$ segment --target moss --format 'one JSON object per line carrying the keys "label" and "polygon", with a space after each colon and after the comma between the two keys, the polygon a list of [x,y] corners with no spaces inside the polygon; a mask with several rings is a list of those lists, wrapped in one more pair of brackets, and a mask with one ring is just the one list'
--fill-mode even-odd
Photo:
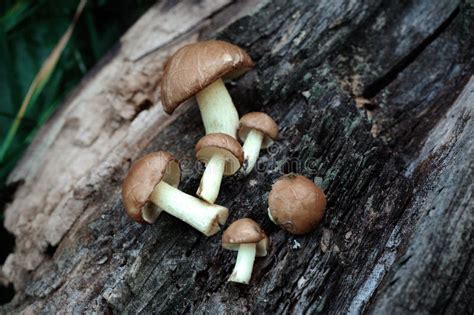
{"label": "moss", "polygon": [[361,116],[356,116],[356,118],[354,119],[350,119],[344,120],[345,125],[344,129],[344,133],[347,139],[348,138],[349,138],[354,130],[362,123],[363,123],[363,120]]}

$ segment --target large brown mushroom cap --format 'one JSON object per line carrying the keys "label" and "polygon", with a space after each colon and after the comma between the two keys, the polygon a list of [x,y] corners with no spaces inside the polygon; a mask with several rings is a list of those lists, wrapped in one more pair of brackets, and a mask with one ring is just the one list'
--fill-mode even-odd
{"label": "large brown mushroom cap", "polygon": [[227,228],[223,234],[222,239],[222,247],[229,250],[238,250],[241,243],[242,244],[246,244],[253,243],[257,244],[257,250],[256,255],[260,257],[262,256],[266,256],[267,252],[268,244],[268,238],[264,232],[256,222],[248,218],[243,218],[234,222]]}
{"label": "large brown mushroom cap", "polygon": [[239,138],[244,142],[250,130],[253,129],[257,130],[263,133],[264,137],[261,148],[264,149],[271,145],[274,142],[272,141],[277,139],[278,135],[278,127],[274,120],[269,116],[262,112],[250,112],[240,118],[240,124],[238,132]]}
{"label": "large brown mushroom cap", "polygon": [[180,166],[174,156],[167,152],[161,151],[147,154],[135,162],[130,169],[122,185],[122,198],[125,209],[130,218],[140,223],[147,223],[143,218],[144,208],[149,206],[149,197],[158,183],[163,180],[165,182],[175,187],[178,186],[180,179]]}
{"label": "large brown mushroom cap", "polygon": [[225,156],[226,162],[224,171],[224,175],[232,175],[240,168],[244,160],[244,155],[243,150],[239,142],[229,135],[222,133],[212,133],[201,138],[195,146],[195,150],[197,159],[205,163],[209,161],[215,153],[219,153]]}
{"label": "large brown mushroom cap", "polygon": [[249,55],[241,48],[232,44],[223,41],[211,40],[187,45],[179,49],[166,63],[163,76],[161,83],[161,99],[164,111],[170,114],[182,103],[221,77],[235,77],[249,70],[254,65]]}
{"label": "large brown mushroom cap", "polygon": [[310,180],[303,176],[294,174],[290,174],[282,177],[273,185],[269,197],[269,210],[273,219],[277,224],[290,233],[299,235],[307,233],[314,230],[323,218],[326,205],[326,198],[324,192]]}

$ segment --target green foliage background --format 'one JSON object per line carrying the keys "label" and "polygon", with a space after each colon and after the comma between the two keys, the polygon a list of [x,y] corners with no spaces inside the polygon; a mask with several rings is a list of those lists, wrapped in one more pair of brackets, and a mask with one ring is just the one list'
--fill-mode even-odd
{"label": "green foliage background", "polygon": [[[78,83],[81,79],[118,40],[140,15],[156,1],[150,0],[89,0],[81,16],[71,39],[63,52],[59,62],[46,85],[36,100],[31,103],[11,144],[4,158],[0,163],[0,196],[2,205],[6,200],[5,180],[38,130],[42,126],[61,103],[64,98]],[[31,83],[40,68],[70,24],[79,0],[0,0],[0,146],[5,140],[6,136]]]}

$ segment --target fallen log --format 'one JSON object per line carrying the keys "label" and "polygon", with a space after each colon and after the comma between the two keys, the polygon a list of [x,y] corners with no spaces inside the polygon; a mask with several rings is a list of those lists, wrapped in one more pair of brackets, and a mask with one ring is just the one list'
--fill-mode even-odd
{"label": "fallen log", "polygon": [[[473,5],[466,2],[448,0],[387,3],[381,0],[328,2],[300,1],[203,1],[199,2],[159,3],[147,12],[83,82],[41,130],[8,181],[17,187],[14,199],[6,210],[5,227],[16,236],[15,250],[2,265],[2,277],[15,285],[15,299],[0,308],[4,313],[23,312],[212,313],[407,313],[473,313],[474,185],[474,152]],[[148,151],[168,150],[183,163],[181,190],[193,195],[202,173],[194,157],[194,145],[204,133],[197,106],[192,102],[168,117],[160,107],[158,87],[165,59],[184,44],[207,38],[225,39],[246,49],[256,63],[256,68],[228,86],[240,115],[253,111],[265,111],[279,123],[281,139],[261,155],[255,170],[249,175],[225,178],[217,202],[230,209],[229,223],[246,216],[260,224],[272,241],[268,256],[255,262],[252,280],[247,287],[226,282],[234,264],[235,254],[221,249],[219,236],[207,238],[175,218],[165,215],[155,225],[141,226],[125,216],[120,196],[120,184],[132,162]],[[283,174],[297,172],[322,183],[329,201],[324,220],[316,232],[303,236],[291,236],[271,223],[267,216],[267,199],[272,183]]]}

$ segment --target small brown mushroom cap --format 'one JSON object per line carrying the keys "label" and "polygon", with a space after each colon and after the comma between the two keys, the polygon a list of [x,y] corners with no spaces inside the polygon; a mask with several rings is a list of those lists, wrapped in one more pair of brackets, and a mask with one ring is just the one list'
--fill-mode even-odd
{"label": "small brown mushroom cap", "polygon": [[146,207],[154,207],[148,200],[155,187],[161,180],[177,188],[180,180],[180,167],[178,161],[169,152],[160,151],[147,154],[135,162],[130,169],[122,185],[122,200],[126,211],[130,218],[140,223],[149,223],[144,220],[143,215]]}
{"label": "small brown mushroom cap", "polygon": [[289,174],[280,178],[277,182],[272,185],[272,189],[269,195],[269,210],[274,222],[284,229],[293,234],[301,235],[309,232],[316,228],[324,216],[324,212],[326,205],[326,197],[323,191],[310,180],[304,176],[293,174]]}
{"label": "small brown mushroom cap", "polygon": [[262,112],[251,112],[241,117],[240,122],[238,133],[239,138],[244,142],[247,136],[251,129],[257,130],[263,133],[264,137],[261,148],[264,149],[272,145],[273,141],[278,138],[278,127],[275,121],[271,117],[266,114]]}
{"label": "small brown mushroom cap", "polygon": [[214,154],[219,153],[225,156],[226,162],[224,171],[224,175],[228,176],[234,174],[242,166],[244,159],[244,155],[243,150],[239,142],[229,135],[222,133],[211,133],[201,138],[195,146],[195,150],[197,159],[206,164],[211,159]]}
{"label": "small brown mushroom cap", "polygon": [[166,63],[161,84],[161,99],[164,111],[170,114],[182,103],[215,81],[220,78],[232,78],[244,73],[254,66],[253,62],[248,54],[241,48],[232,44],[223,41],[213,40],[194,43],[187,45],[179,49]]}
{"label": "small brown mushroom cap", "polygon": [[248,218],[243,218],[234,222],[227,228],[223,234],[222,239],[222,247],[226,249],[235,251],[239,249],[240,244],[256,243],[256,256],[261,257],[266,256],[269,243],[268,238],[264,232],[256,222]]}

